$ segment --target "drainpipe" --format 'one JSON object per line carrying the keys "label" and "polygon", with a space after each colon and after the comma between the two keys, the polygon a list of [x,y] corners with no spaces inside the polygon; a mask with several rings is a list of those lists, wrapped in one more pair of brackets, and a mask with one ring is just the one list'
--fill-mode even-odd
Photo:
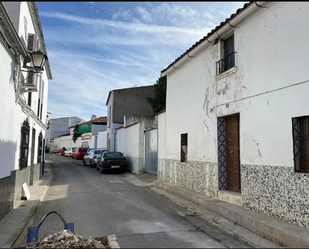
{"label": "drainpipe", "polygon": [[227,31],[233,29],[233,26],[235,26],[256,10],[262,7],[266,2],[254,2],[242,12],[228,22],[222,27],[196,47],[193,50],[186,54],[187,56],[182,57],[180,60],[175,63],[167,70],[160,75],[161,77],[165,76],[170,73],[177,69],[182,65],[188,61],[199,53],[211,44],[213,44],[217,38],[218,38]]}

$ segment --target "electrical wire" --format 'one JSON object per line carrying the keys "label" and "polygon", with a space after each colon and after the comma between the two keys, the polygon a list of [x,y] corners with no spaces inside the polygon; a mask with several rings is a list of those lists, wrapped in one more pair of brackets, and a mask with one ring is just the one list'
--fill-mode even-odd
{"label": "electrical wire", "polygon": [[288,88],[299,85],[304,84],[309,82],[309,80],[306,80],[301,82],[295,83],[291,85],[286,86],[271,90],[257,94],[249,96],[233,101],[228,102],[218,105],[217,105],[212,108],[218,108],[216,107],[222,106],[233,103],[238,102],[243,100],[248,99],[262,95],[274,92]]}

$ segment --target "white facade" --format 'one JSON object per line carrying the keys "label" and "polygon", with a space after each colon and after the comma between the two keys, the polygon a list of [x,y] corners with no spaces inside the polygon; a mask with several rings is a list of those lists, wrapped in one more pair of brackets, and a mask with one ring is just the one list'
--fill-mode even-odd
{"label": "white facade", "polygon": [[54,138],[50,144],[50,153],[52,153],[57,150],[62,148],[65,147],[66,149],[74,147],[82,147],[83,143],[88,143],[90,149],[91,147],[92,149],[91,144],[92,138],[91,133],[85,133],[84,136],[78,137],[75,143],[73,142],[72,137],[70,135]]}
{"label": "white facade", "polygon": [[124,153],[127,160],[128,167],[128,171],[129,171],[136,174],[142,173],[144,170],[144,131],[143,126],[141,122],[138,122],[131,126],[125,128],[125,139],[124,137],[125,144],[125,149]]}
{"label": "white facade", "polygon": [[76,117],[64,117],[60,118],[51,119],[47,122],[49,122],[49,127],[46,132],[46,144],[49,144],[51,139],[53,139],[59,136],[68,135],[66,134],[71,134],[70,128],[68,127],[74,126],[79,123],[85,121],[80,118]]}
{"label": "white facade", "polygon": [[[225,118],[233,114],[239,114],[239,145],[241,188],[239,204],[246,208],[267,214],[309,228],[308,214],[299,212],[298,208],[305,208],[307,201],[306,197],[309,193],[309,181],[308,174],[295,172],[294,168],[293,135],[292,118],[309,115],[307,93],[309,89],[309,70],[303,70],[309,51],[305,38],[308,33],[309,7],[308,3],[292,2],[268,2],[263,4],[266,8],[260,8],[253,3],[230,21],[234,28],[227,23],[207,39],[190,52],[190,57],[186,56],[167,70],[163,71],[162,76],[167,74],[167,84],[165,158],[164,180],[174,184],[183,186],[214,197],[224,191],[226,182],[220,182],[225,173],[218,170],[220,164],[218,147],[221,143],[218,139],[220,118]],[[236,54],[236,66],[216,77],[216,62],[222,58],[222,40],[234,33],[234,46]],[[188,134],[187,149],[187,162],[180,162],[181,146],[181,134]],[[163,154],[160,148],[159,157]],[[219,34],[221,39],[217,40]]]}
{"label": "white facade", "polygon": [[[1,195],[0,199],[3,200],[0,205],[0,219],[11,209],[19,204],[22,191],[22,184],[26,182],[30,186],[35,181],[39,179],[41,170],[40,164],[44,155],[43,139],[45,135],[46,127],[46,120],[48,89],[48,82],[52,77],[48,60],[44,66],[44,71],[40,74],[34,74],[33,89],[30,100],[29,85],[27,91],[25,91],[25,83],[29,75],[25,72],[24,64],[24,60],[29,59],[30,55],[26,50],[29,41],[27,39],[30,34],[36,34],[37,38],[36,43],[38,47],[43,53],[47,54],[46,49],[35,2],[0,2],[0,24],[1,28],[0,37],[0,59],[1,63],[0,74],[0,83],[2,87],[0,95],[0,104],[2,108],[0,116],[0,146],[1,150],[0,155],[1,159],[0,180]],[[22,139],[21,129],[25,121],[29,124],[29,131],[28,138]],[[14,188],[6,186],[8,179],[14,179]],[[21,154],[21,140],[24,146],[27,140],[27,146]],[[23,157],[23,166],[21,167],[21,157]],[[27,66],[33,65],[28,62]],[[41,155],[39,158],[39,149]]]}
{"label": "white facade", "polygon": [[115,150],[123,153],[125,152],[125,129],[122,127],[118,127],[120,128],[116,129],[116,133],[115,138],[116,136]]}
{"label": "white facade", "polygon": [[103,149],[107,149],[107,131],[100,131],[102,132],[98,132],[97,147],[98,148]]}
{"label": "white facade", "polygon": [[165,157],[166,139],[166,133],[165,120],[166,116],[165,112],[166,111],[162,112],[157,115],[158,119],[158,136],[157,140],[158,146],[158,177],[160,180],[164,180],[165,165],[165,161],[166,155]]}

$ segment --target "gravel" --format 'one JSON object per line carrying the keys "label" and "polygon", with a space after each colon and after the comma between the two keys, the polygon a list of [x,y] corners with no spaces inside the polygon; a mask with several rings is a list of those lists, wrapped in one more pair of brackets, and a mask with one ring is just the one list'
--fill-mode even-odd
{"label": "gravel", "polygon": [[91,237],[84,237],[76,234],[70,231],[65,230],[61,230],[51,235],[45,236],[41,241],[29,243],[26,247],[27,248],[105,248],[101,241],[99,241]]}

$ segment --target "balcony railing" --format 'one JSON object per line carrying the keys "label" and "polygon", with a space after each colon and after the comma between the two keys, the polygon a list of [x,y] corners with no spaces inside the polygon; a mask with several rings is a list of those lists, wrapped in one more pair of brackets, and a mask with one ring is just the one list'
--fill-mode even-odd
{"label": "balcony railing", "polygon": [[233,67],[235,67],[235,56],[236,52],[232,52],[232,53],[223,58],[217,62],[216,63],[216,74],[218,75],[228,70]]}

